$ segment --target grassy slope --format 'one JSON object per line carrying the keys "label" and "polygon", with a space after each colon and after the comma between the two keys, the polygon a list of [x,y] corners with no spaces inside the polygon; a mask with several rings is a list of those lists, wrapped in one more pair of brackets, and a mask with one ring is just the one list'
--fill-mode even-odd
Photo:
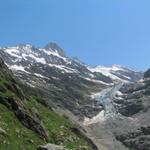
{"label": "grassy slope", "polygon": [[[3,150],[21,150],[19,149],[26,150],[35,150],[35,149],[38,144],[42,144],[45,142],[37,136],[34,132],[26,128],[22,125],[11,111],[7,109],[4,105],[0,104],[0,127],[6,131],[6,135],[0,134],[0,149]],[[34,141],[33,142],[33,143],[30,142]]]}
{"label": "grassy slope", "polygon": [[90,150],[91,149],[90,146],[82,136],[78,134],[71,131],[71,128],[76,127],[76,126],[71,123],[67,118],[60,116],[53,111],[51,109],[47,108],[36,101],[37,100],[31,97],[28,103],[28,107],[29,107],[32,109],[36,109],[38,110],[42,120],[49,134],[50,139],[49,140],[53,143],[60,145],[64,145],[66,148],[71,149],[83,149],[80,147],[86,147]]}
{"label": "grassy slope", "polygon": [[[80,150],[84,147],[88,148],[86,149],[88,150],[92,150],[91,146],[85,139],[81,134],[71,131],[71,128],[75,127],[68,119],[61,116],[60,116],[50,109],[40,104],[36,99],[37,98],[30,97],[25,102],[26,109],[34,111],[38,113],[40,117],[41,121],[44,125],[46,130],[49,134],[49,137],[48,142],[60,145],[62,145],[68,149]],[[4,106],[5,105],[0,104],[0,128],[4,129],[7,133],[5,134],[0,133],[0,150],[34,150],[39,145],[44,145],[46,142],[42,139],[35,133],[31,130],[27,129],[26,127],[21,124],[12,111]],[[15,85],[18,87],[17,92],[20,90],[17,84],[16,80],[14,80],[11,76],[11,74],[7,74],[7,69],[2,70],[0,67],[0,99],[6,98],[8,97],[13,99],[11,100],[21,100],[22,95],[22,91],[16,94],[16,89]]]}
{"label": "grassy slope", "polygon": [[[80,147],[86,147],[90,150],[90,146],[81,135],[78,135],[70,130],[70,128],[75,126],[69,121],[69,120],[60,116],[51,110],[45,107],[32,98],[32,100],[33,101],[29,100],[28,105],[31,109],[38,109],[40,114],[40,116],[49,134],[49,142],[60,145],[60,144],[65,146],[66,148],[71,149],[83,149]],[[30,130],[24,127],[16,118],[14,114],[3,105],[0,104],[0,127],[6,131],[6,135],[0,134],[0,149],[3,150],[18,150],[22,149],[29,150],[36,149],[37,145],[45,144],[45,141],[40,138],[37,134]]]}

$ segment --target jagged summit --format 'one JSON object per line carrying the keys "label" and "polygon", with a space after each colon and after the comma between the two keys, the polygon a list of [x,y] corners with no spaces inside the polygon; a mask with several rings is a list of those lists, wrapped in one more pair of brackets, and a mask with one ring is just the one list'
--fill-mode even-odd
{"label": "jagged summit", "polygon": [[44,49],[53,51],[58,52],[61,56],[65,56],[65,53],[62,48],[61,48],[56,44],[58,43],[52,42],[48,43],[44,48]]}

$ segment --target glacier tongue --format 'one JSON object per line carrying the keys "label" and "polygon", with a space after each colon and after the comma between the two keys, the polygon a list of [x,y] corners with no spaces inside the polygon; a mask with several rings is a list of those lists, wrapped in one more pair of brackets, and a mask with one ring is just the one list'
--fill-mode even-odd
{"label": "glacier tongue", "polygon": [[109,118],[113,118],[118,116],[119,118],[120,114],[119,115],[117,111],[116,112],[116,108],[115,108],[113,100],[121,87],[123,86],[123,83],[119,83],[119,84],[113,86],[113,87],[105,89],[100,92],[93,95],[92,94],[92,98],[97,100],[97,102],[103,106],[103,110],[100,112],[95,116],[91,119],[87,118],[85,118],[84,123],[84,125],[87,125],[95,123],[104,121]]}

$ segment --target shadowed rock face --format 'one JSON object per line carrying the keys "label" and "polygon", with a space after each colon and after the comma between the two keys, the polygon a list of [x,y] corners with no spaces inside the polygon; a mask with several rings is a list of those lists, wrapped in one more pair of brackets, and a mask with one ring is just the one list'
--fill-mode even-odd
{"label": "shadowed rock face", "polygon": [[2,59],[0,57],[0,67],[4,67],[4,63]]}
{"label": "shadowed rock face", "polygon": [[[137,83],[127,85],[122,88],[122,92],[125,94],[123,96],[124,100],[122,108],[120,109],[123,115],[128,116],[126,117],[131,117],[132,121],[131,122],[135,122],[131,129],[130,130],[130,127],[128,131],[121,134],[122,133],[117,133],[116,135],[116,139],[122,142],[126,147],[137,150],[149,150],[150,148],[150,132],[149,134],[150,128],[150,102],[149,98],[150,94],[149,90],[150,88],[150,80],[148,79],[145,80],[145,81]],[[149,78],[149,71],[147,71],[145,76]],[[130,122],[128,123],[129,125],[130,123]]]}
{"label": "shadowed rock face", "polygon": [[145,72],[144,77],[145,78],[150,78],[150,69],[149,69]]}
{"label": "shadowed rock face", "polygon": [[131,147],[138,150],[149,150],[150,148],[150,126],[143,126],[134,132],[130,132],[126,134],[117,136],[116,135],[116,139],[120,141],[127,147]]}
{"label": "shadowed rock face", "polygon": [[62,48],[61,48],[55,43],[51,43],[53,42],[49,43],[44,47],[46,50],[54,50],[58,52],[61,56],[66,56]]}

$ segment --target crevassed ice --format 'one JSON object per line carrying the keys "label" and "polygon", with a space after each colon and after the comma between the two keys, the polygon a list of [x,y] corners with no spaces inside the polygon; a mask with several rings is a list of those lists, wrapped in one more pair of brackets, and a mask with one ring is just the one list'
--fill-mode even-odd
{"label": "crevassed ice", "polygon": [[87,125],[103,121],[105,121],[107,118],[114,117],[118,116],[118,114],[114,106],[113,99],[115,98],[116,94],[121,94],[121,93],[117,91],[122,87],[123,83],[121,83],[111,88],[109,88],[105,89],[100,92],[96,94],[93,94],[91,97],[97,100],[97,102],[101,104],[102,105],[104,109],[98,113],[98,114],[91,119],[87,118],[85,118],[84,123],[85,124]]}

